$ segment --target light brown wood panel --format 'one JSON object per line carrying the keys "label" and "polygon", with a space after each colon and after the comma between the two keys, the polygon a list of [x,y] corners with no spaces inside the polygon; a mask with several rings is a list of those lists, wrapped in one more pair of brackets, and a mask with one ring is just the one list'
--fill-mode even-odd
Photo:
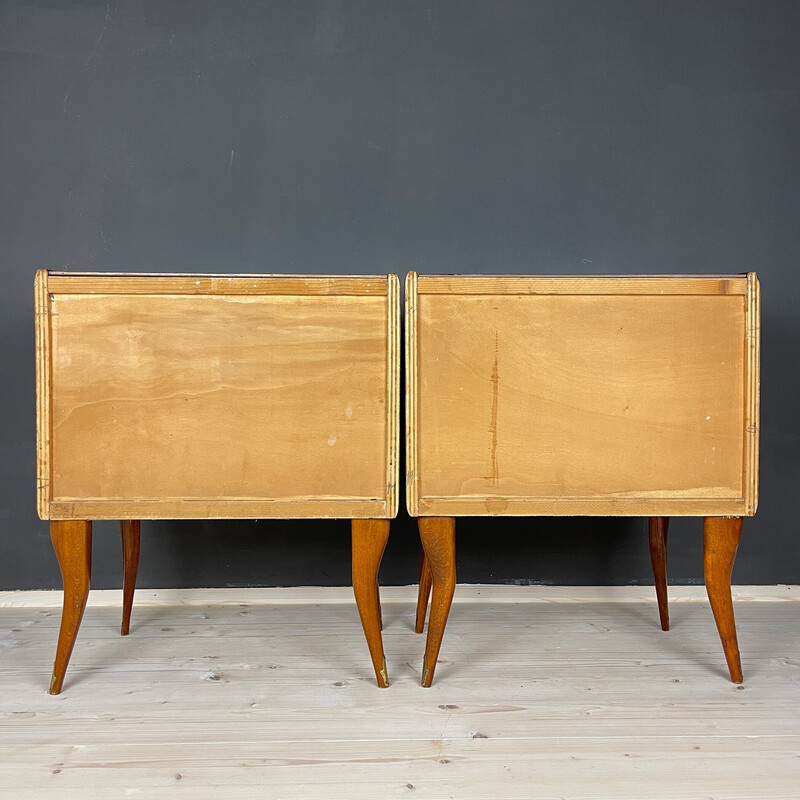
{"label": "light brown wood panel", "polygon": [[252,517],[388,517],[396,514],[399,365],[399,295],[397,277],[339,278],[299,276],[159,276],[50,275],[37,276],[39,430],[40,515],[55,518]]}
{"label": "light brown wood panel", "polygon": [[323,295],[346,296],[385,296],[392,291],[386,276],[312,276],[290,275],[159,274],[151,273],[134,274],[118,273],[78,273],[48,272],[49,289],[54,293],[61,294],[185,295],[259,295],[312,296]]}
{"label": "light brown wood panel", "polygon": [[752,276],[617,278],[488,278],[409,276],[407,288],[408,505],[412,515],[530,514],[714,515],[754,513],[757,494],[758,370],[758,281]]}
{"label": "light brown wood panel", "polygon": [[483,295],[540,294],[591,295],[746,295],[748,291],[748,279],[746,275],[664,276],[548,276],[544,275],[528,276],[447,275],[443,276],[418,276],[418,294]]}

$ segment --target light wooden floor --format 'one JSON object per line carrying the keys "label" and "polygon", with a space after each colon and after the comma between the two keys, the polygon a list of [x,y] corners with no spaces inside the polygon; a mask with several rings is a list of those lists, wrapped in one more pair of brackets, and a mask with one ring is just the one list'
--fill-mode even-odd
{"label": "light wooden floor", "polygon": [[139,591],[130,638],[119,637],[119,592],[93,593],[61,696],[46,695],[58,628],[60,593],[0,593],[0,797],[5,798],[259,798],[385,798],[583,798],[796,800],[800,795],[800,600],[798,587],[742,588],[736,607],[746,684],[738,688],[727,681],[721,648],[701,586],[672,589],[672,632],[660,632],[651,588],[458,587],[433,689],[418,686],[424,641],[412,631],[415,587],[384,590],[384,634],[391,687],[380,691],[375,685],[356,610],[349,589]]}

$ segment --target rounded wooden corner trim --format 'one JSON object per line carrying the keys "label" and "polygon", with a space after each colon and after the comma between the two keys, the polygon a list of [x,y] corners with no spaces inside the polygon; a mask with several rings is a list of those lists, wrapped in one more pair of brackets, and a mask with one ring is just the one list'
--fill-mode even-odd
{"label": "rounded wooden corner trim", "polygon": [[51,310],[48,280],[49,274],[46,269],[38,269],[35,275],[34,284],[36,371],[37,481],[37,512],[42,521],[50,518],[49,504],[51,497],[51,457],[50,448],[52,423],[51,416]]}
{"label": "rounded wooden corner trim", "polygon": [[406,503],[408,513],[412,516],[417,516],[419,495],[418,479],[418,362],[418,274],[412,270],[407,273],[405,287],[405,347],[406,435]]}

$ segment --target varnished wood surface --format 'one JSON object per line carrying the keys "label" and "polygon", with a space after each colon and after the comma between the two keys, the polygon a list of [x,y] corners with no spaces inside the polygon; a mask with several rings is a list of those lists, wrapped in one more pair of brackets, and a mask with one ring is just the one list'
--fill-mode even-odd
{"label": "varnished wood surface", "polygon": [[50,526],[51,539],[61,571],[63,584],[63,605],[55,659],[50,684],[50,694],[56,695],[60,693],[85,609],[90,587],[92,555],[92,525],[90,521],[51,521]]}
{"label": "varnished wood surface", "polygon": [[[62,619],[50,688],[50,694],[59,694],[81,623],[90,590],[92,546],[92,521],[62,521],[52,520],[50,524],[52,541],[63,577],[63,596]],[[352,522],[352,578],[354,592],[378,685],[383,688],[388,687],[387,667],[381,635],[382,623],[378,573],[390,530],[390,519],[359,520],[355,518]],[[140,520],[122,520],[120,524],[123,556],[123,576],[121,633],[124,637],[130,633],[130,624],[140,553]]]}
{"label": "varnished wood surface", "polygon": [[417,603],[417,607],[415,625],[415,633],[422,633],[424,630],[429,598],[432,586],[432,577],[430,569],[424,549],[422,549],[420,564],[420,574]]}
{"label": "varnished wood surface", "polygon": [[130,631],[130,622],[133,604],[140,554],[140,520],[123,520],[120,522],[123,557],[123,595],[122,612],[121,635],[128,635]]}
{"label": "varnished wood surface", "polygon": [[351,521],[352,554],[352,581],[354,593],[376,678],[379,688],[389,687],[388,673],[382,639],[382,622],[381,605],[378,578],[379,569],[390,531],[390,521],[383,519]]}
{"label": "varnished wood surface", "polygon": [[[418,634],[423,631],[429,595],[433,584],[433,594],[422,686],[430,686],[454,593],[456,573],[455,568],[455,519],[450,517],[418,517],[423,549],[417,604],[415,630]],[[741,684],[743,679],[732,601],[731,576],[742,528],[742,517],[706,517],[703,521],[704,549],[704,571],[708,595],[732,681]],[[663,632],[670,629],[669,617],[667,573],[667,545],[669,517],[650,517],[649,522],[649,542],[660,622]]]}
{"label": "varnished wood surface", "polygon": [[135,519],[209,517],[393,517],[397,510],[399,371],[399,288],[397,277],[223,276],[137,276],[41,274],[37,276],[37,329],[40,515],[46,518]]}
{"label": "varnished wood surface", "polygon": [[667,572],[667,547],[669,523],[669,517],[650,517],[649,522],[649,540],[651,560],[654,576],[654,581],[662,630],[669,631],[668,585]]}
{"label": "varnished wood surface", "polygon": [[704,521],[704,572],[707,591],[731,678],[734,683],[742,683],[743,675],[731,594],[731,576],[742,531],[742,517],[707,517]]}
{"label": "varnished wood surface", "polygon": [[758,282],[755,276],[591,278],[433,277],[410,274],[407,280],[407,499],[411,515],[751,515],[757,504],[758,418]]}
{"label": "varnished wood surface", "polygon": [[455,519],[451,517],[419,517],[418,522],[420,536],[425,555],[425,562],[430,573],[431,587],[430,611],[425,651],[423,662],[421,685],[429,688],[432,684],[456,585],[455,534]]}
{"label": "varnished wood surface", "polygon": [[0,797],[10,800],[113,800],[124,798],[282,798],[371,800],[394,795],[425,800],[507,798],[511,800],[643,800],[794,800],[800,777],[800,717],[797,713],[800,619],[797,587],[734,587],[747,681],[741,689],[724,680],[714,624],[702,586],[673,586],[672,634],[660,632],[653,587],[458,587],[436,681],[431,689],[419,689],[421,639],[413,634],[416,587],[383,587],[386,653],[393,677],[389,691],[378,690],[369,661],[352,657],[365,646],[350,588],[324,589],[138,591],[135,637],[118,636],[119,592],[93,591],[62,695],[50,698],[45,690],[59,618],[60,593],[2,593],[0,606]]}

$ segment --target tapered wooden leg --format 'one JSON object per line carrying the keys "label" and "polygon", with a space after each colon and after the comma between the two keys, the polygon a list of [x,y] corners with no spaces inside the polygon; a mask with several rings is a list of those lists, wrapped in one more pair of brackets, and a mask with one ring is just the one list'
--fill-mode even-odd
{"label": "tapered wooden leg", "polygon": [[129,634],[131,615],[138,569],[140,549],[140,520],[122,520],[120,523],[122,540],[124,573],[123,592],[123,605],[121,631],[122,636]]}
{"label": "tapered wooden leg", "polygon": [[60,693],[67,668],[87,601],[90,586],[92,530],[91,521],[54,521],[50,523],[51,538],[61,570],[64,590],[62,617],[52,678],[49,691],[54,695]]}
{"label": "tapered wooden leg", "polygon": [[415,633],[422,633],[424,629],[427,612],[428,603],[432,585],[432,578],[430,568],[423,548],[421,558],[419,586],[416,612]]}
{"label": "tapered wooden leg", "polygon": [[669,526],[669,517],[649,517],[649,534],[650,552],[653,571],[661,625],[662,630],[669,631],[669,619],[667,585],[667,566],[666,562],[668,530]]}
{"label": "tapered wooden leg", "polygon": [[432,594],[428,630],[421,683],[424,688],[431,686],[456,583],[455,546],[455,519],[451,517],[419,517],[418,522],[420,535],[432,581]]}
{"label": "tapered wooden leg", "polygon": [[381,616],[378,586],[378,571],[388,538],[390,527],[390,519],[377,519],[357,520],[353,519],[352,524],[352,573],[354,593],[379,687],[384,688],[389,686],[381,633]]}
{"label": "tapered wooden leg", "polygon": [[742,517],[704,517],[704,569],[707,592],[723,647],[731,678],[734,683],[742,683],[743,679],[735,623],[731,593],[731,576],[742,528]]}
{"label": "tapered wooden leg", "polygon": [[382,613],[381,603],[380,598],[380,594],[379,583],[376,578],[375,587],[375,602],[377,609],[378,618],[379,624],[381,631],[383,630]]}

